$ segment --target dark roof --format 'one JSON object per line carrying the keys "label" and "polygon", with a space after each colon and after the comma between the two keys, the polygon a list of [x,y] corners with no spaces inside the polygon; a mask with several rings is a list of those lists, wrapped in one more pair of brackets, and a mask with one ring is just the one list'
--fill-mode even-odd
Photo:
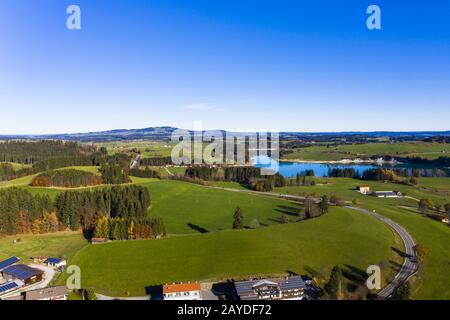
{"label": "dark roof", "polygon": [[59,297],[67,294],[68,289],[64,286],[59,286],[57,287],[46,288],[29,291],[28,290],[25,294],[25,300],[35,300],[46,299],[50,298]]}
{"label": "dark roof", "polygon": [[239,296],[241,300],[247,300],[256,299],[257,297],[255,290],[254,291],[255,285],[262,285],[265,283],[270,285],[277,284],[281,291],[286,291],[296,289],[302,290],[306,289],[306,285],[304,281],[301,276],[293,276],[291,277],[285,278],[263,279],[246,281],[234,282],[236,291]]}
{"label": "dark roof", "polygon": [[12,257],[0,262],[0,271],[13,264],[18,262],[20,259],[16,257]]}
{"label": "dark roof", "polygon": [[0,294],[2,294],[15,289],[19,287],[17,283],[13,282],[11,282],[1,285],[0,286]]}
{"label": "dark roof", "polygon": [[46,259],[44,263],[48,263],[57,264],[65,260],[61,258],[49,258],[47,259]]}
{"label": "dark roof", "polygon": [[23,280],[27,279],[33,276],[39,275],[44,273],[43,271],[35,268],[33,268],[23,264],[19,264],[17,265],[13,265],[6,268],[2,271],[3,273],[11,276],[18,279]]}

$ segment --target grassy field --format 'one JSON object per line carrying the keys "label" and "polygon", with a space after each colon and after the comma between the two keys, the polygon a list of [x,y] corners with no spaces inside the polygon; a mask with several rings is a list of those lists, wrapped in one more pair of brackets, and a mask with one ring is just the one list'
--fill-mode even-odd
{"label": "grassy field", "polygon": [[331,145],[329,147],[322,145],[296,149],[293,153],[287,154],[282,158],[289,160],[334,161],[345,159],[352,159],[360,157],[367,157],[377,155],[386,155],[408,157],[414,157],[416,156],[430,159],[434,159],[443,156],[450,156],[450,145],[437,143],[413,142],[401,142],[397,143],[373,143],[349,145],[341,145],[337,146]]}
{"label": "grassy field", "polygon": [[14,170],[16,171],[24,168],[28,168],[32,166],[31,165],[27,165],[18,163],[10,162],[0,162],[0,164],[3,163],[11,164],[12,165]]}
{"label": "grassy field", "polygon": [[[434,178],[421,178],[418,186],[413,186],[373,181],[364,181],[346,178],[315,178],[316,186],[307,186],[276,188],[275,192],[297,195],[308,195],[313,194],[320,195],[325,194],[330,195],[334,194],[347,200],[359,199],[363,202],[372,200],[382,204],[385,201],[399,203],[403,203],[409,205],[418,205],[413,199],[380,199],[358,193],[355,189],[359,184],[369,185],[372,191],[388,191],[392,190],[399,191],[409,196],[417,199],[426,198],[430,198],[436,203],[444,204],[450,202],[450,198],[441,192],[437,192],[426,187],[434,182],[425,179],[436,179]],[[450,190],[450,179],[446,178],[438,178],[441,179],[438,185],[442,188],[448,188],[445,190]]]}
{"label": "grassy field", "polygon": [[106,147],[109,154],[124,153],[130,153],[134,149],[139,150],[144,158],[159,157],[166,157],[171,155],[172,148],[177,144],[175,143],[162,141],[140,140],[133,141],[127,141],[109,142],[97,144],[101,147]]}
{"label": "grassy field", "polygon": [[178,181],[164,180],[160,181],[156,180],[152,182],[141,184],[149,189],[152,201],[150,216],[160,217],[164,219],[168,234],[185,233],[217,231],[231,228],[233,220],[233,213],[238,205],[242,208],[244,215],[244,221],[247,227],[253,219],[257,219],[262,226],[277,224],[281,214],[295,215],[299,209],[299,205],[284,200],[261,196],[238,193],[228,191],[212,189],[206,187]]}
{"label": "grassy field", "polygon": [[[450,260],[450,229],[447,225],[430,219],[425,216],[403,208],[403,206],[410,206],[417,209],[417,202],[412,199],[399,198],[395,199],[383,199],[362,195],[351,189],[360,183],[356,180],[339,178],[320,178],[317,186],[307,187],[295,187],[277,188],[276,192],[302,195],[314,193],[319,195],[326,194],[335,194],[346,200],[358,199],[363,207],[374,210],[392,219],[407,229],[417,242],[423,245],[428,253],[423,265],[423,271],[413,280],[413,297],[420,299],[450,299]],[[436,203],[444,204],[450,202],[450,198],[441,192],[445,190],[450,190],[450,178],[420,178],[418,187],[404,186],[395,184],[365,181],[364,184],[370,185],[372,190],[400,190],[415,198],[430,198]]]}
{"label": "grassy field", "polygon": [[[22,261],[28,261],[29,258],[33,256],[48,256],[61,257],[69,259],[80,249],[88,243],[84,238],[81,233],[56,233],[58,234],[40,235],[26,235],[8,236],[0,239],[0,260],[15,256],[19,257]],[[12,242],[17,239],[22,240],[16,244]]]}
{"label": "grassy field", "polygon": [[80,250],[73,259],[73,263],[81,267],[83,287],[93,287],[102,294],[124,296],[127,292],[132,296],[145,294],[145,287],[175,281],[216,280],[264,274],[285,274],[288,270],[302,274],[312,272],[320,277],[327,277],[333,265],[348,265],[364,270],[371,264],[387,263],[392,257],[393,234],[388,228],[373,218],[339,208],[333,208],[330,213],[319,218],[285,225],[280,225],[254,230],[227,231],[198,235],[190,235],[166,238],[161,240],[118,242],[102,245],[89,245]]}
{"label": "grassy field", "polygon": [[405,227],[411,234],[417,243],[423,245],[427,252],[426,257],[422,265],[423,270],[420,272],[419,276],[413,279],[413,298],[420,299],[450,299],[450,262],[450,228],[446,225],[440,222],[429,219],[423,215],[411,212],[394,205],[382,205],[375,203],[366,203],[365,207],[375,210],[379,213],[388,217]]}

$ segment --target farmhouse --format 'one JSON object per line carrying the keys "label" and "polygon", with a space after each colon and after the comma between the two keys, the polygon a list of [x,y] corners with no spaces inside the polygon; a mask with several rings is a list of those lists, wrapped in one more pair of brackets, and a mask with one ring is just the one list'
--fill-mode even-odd
{"label": "farmhouse", "polygon": [[34,290],[26,292],[25,295],[25,300],[67,300],[67,295],[68,289],[64,286],[57,286],[59,287],[54,287]]}
{"label": "farmhouse", "polygon": [[13,280],[21,280],[26,285],[33,284],[42,281],[44,271],[34,268],[28,266],[23,264],[19,264],[17,265],[12,265],[2,270],[2,274],[4,279],[8,281]]}
{"label": "farmhouse", "polygon": [[196,282],[192,283],[169,284],[163,285],[163,296],[164,300],[202,300],[201,289],[200,283]]}
{"label": "farmhouse", "polygon": [[50,267],[55,268],[53,269],[58,269],[63,267],[66,266],[67,263],[66,260],[65,260],[61,258],[49,258],[45,260],[44,263]]}
{"label": "farmhouse", "polygon": [[401,194],[399,192],[391,191],[376,191],[371,194],[379,198],[396,198],[400,196]]}
{"label": "farmhouse", "polygon": [[362,194],[369,194],[370,192],[370,186],[366,185],[359,185],[361,186],[357,186],[357,190]]}
{"label": "farmhouse", "polygon": [[306,289],[306,285],[301,276],[293,276],[292,277],[268,279],[235,282],[236,292],[240,300],[300,300],[304,298],[304,293]]}
{"label": "farmhouse", "polygon": [[0,262],[0,272],[1,272],[6,268],[18,262],[20,259],[16,257],[12,257]]}

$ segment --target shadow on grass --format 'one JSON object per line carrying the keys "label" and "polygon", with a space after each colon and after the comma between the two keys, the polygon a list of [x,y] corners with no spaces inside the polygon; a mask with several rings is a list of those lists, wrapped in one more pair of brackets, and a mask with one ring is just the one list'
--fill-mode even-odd
{"label": "shadow on grass", "polygon": [[284,205],[278,205],[276,211],[277,211],[281,213],[286,214],[290,216],[298,216],[299,208],[297,207],[288,206]]}
{"label": "shadow on grass", "polygon": [[407,257],[406,253],[402,251],[397,248],[393,247],[391,247],[392,251],[393,251],[401,257],[403,258]]}
{"label": "shadow on grass", "polygon": [[149,295],[150,295],[150,300],[163,300],[163,296],[162,287],[161,285],[151,285],[153,286],[149,286],[145,287],[146,294]]}
{"label": "shadow on grass", "polygon": [[193,230],[203,234],[209,232],[208,230],[202,227],[191,223],[187,223],[187,226]]}

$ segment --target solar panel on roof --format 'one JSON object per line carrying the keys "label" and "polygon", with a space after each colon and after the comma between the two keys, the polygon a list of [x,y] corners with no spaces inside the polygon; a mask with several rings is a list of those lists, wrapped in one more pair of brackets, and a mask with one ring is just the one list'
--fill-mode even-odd
{"label": "solar panel on roof", "polygon": [[2,270],[11,265],[19,261],[20,259],[16,257],[13,257],[9,258],[1,262],[0,263],[0,270]]}
{"label": "solar panel on roof", "polygon": [[57,264],[63,261],[63,259],[59,258],[49,258],[44,262],[46,263],[50,263]]}
{"label": "solar panel on roof", "polygon": [[4,293],[8,291],[10,291],[16,288],[18,288],[18,287],[17,283],[13,282],[11,282],[4,285],[1,285],[0,288],[0,293]]}
{"label": "solar panel on roof", "polygon": [[6,268],[2,271],[4,273],[14,277],[23,280],[29,278],[35,275],[43,273],[41,270],[30,267],[26,265],[21,264],[19,265],[13,265]]}

